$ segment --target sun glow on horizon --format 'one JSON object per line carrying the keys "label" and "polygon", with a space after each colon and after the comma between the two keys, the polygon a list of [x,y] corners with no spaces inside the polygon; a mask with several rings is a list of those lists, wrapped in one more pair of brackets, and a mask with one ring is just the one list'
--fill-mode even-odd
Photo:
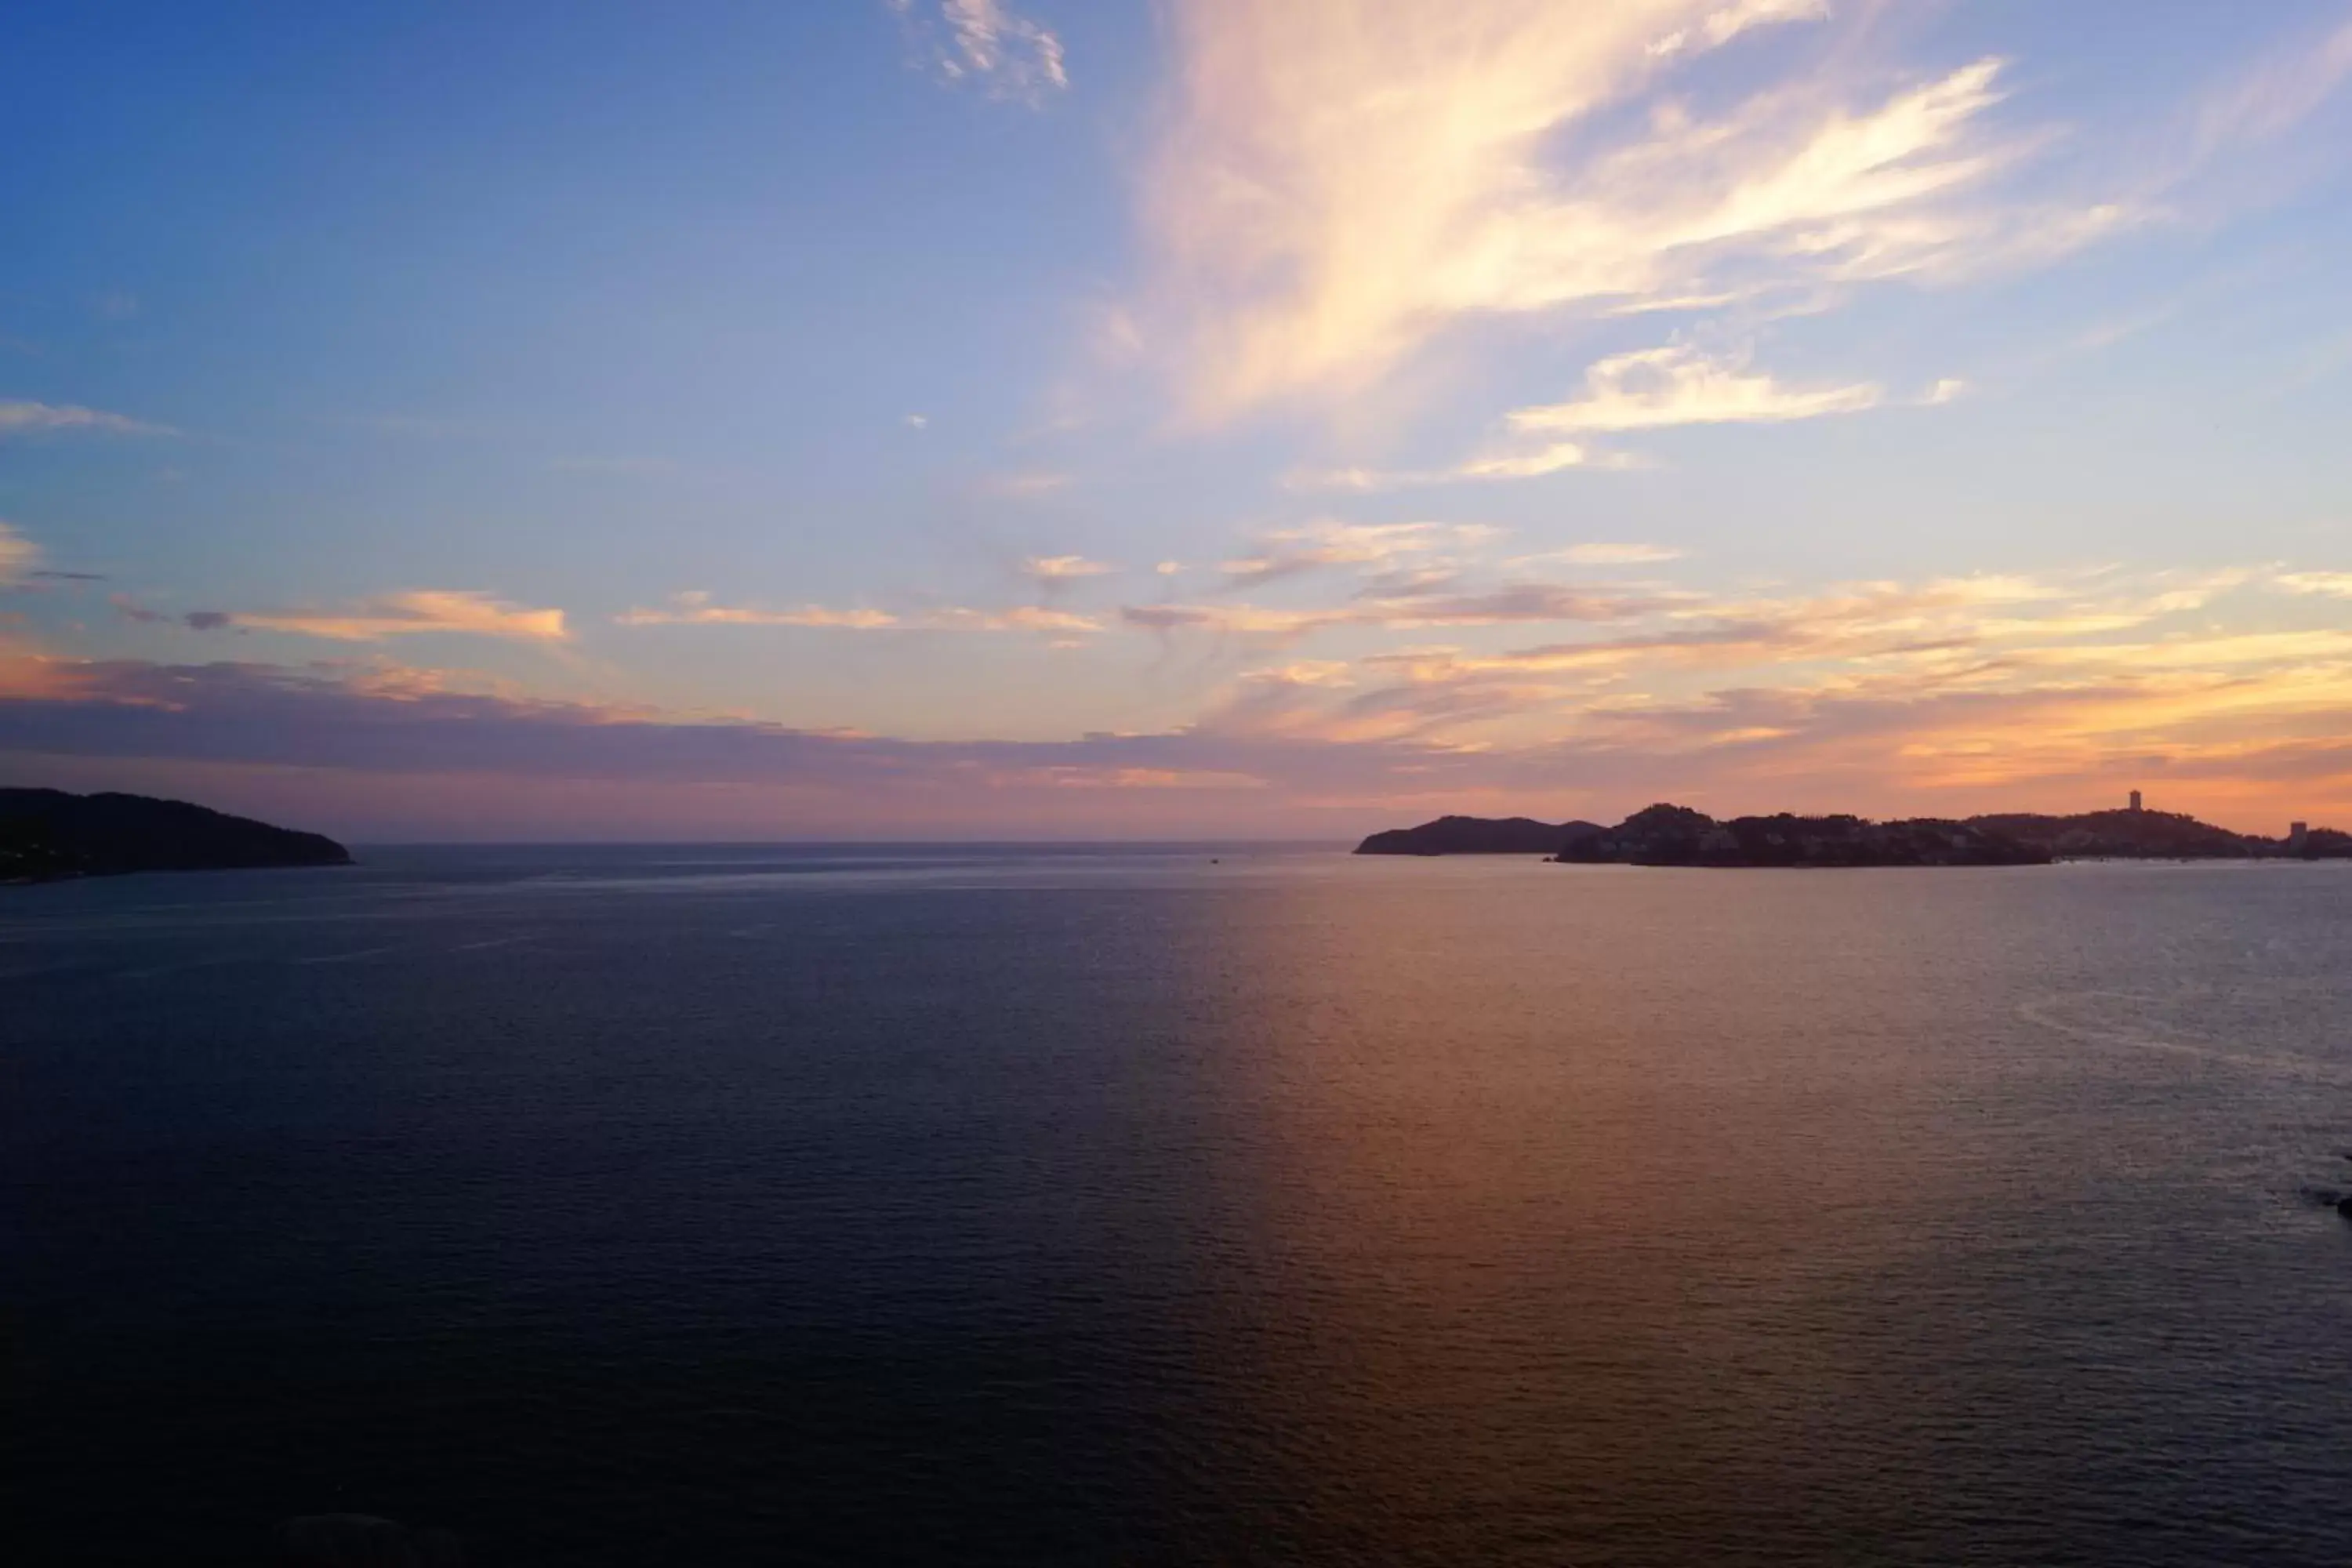
{"label": "sun glow on horizon", "polygon": [[[551,820],[738,831],[1354,834],[1422,811],[1619,815],[1650,799],[1896,815],[2085,807],[2136,784],[2236,827],[2352,817],[2352,350],[2309,325],[2352,316],[2352,279],[2326,265],[2347,225],[2352,16],[2337,0],[2291,0],[2249,22],[2098,5],[2002,17],[1798,0],[1169,0],[1164,8],[864,0],[859,26],[791,15],[633,22],[640,48],[584,33],[518,55],[510,19],[430,6],[481,73],[450,77],[431,118],[386,97],[418,39],[394,27],[384,58],[224,23],[223,59],[297,49],[322,90],[263,87],[214,114],[207,65],[178,66],[59,183],[63,154],[32,148],[0,184],[47,248],[0,260],[0,769],[12,780],[212,791],[339,825],[529,823],[532,798],[566,799]],[[110,58],[101,29],[68,22],[22,110],[69,133]],[[300,236],[268,279],[218,268],[256,231]],[[577,132],[549,144],[497,110],[520,89]],[[602,72],[635,84],[643,102],[586,97]],[[218,199],[192,210],[183,171],[212,171]],[[302,147],[352,172],[322,194]]]}

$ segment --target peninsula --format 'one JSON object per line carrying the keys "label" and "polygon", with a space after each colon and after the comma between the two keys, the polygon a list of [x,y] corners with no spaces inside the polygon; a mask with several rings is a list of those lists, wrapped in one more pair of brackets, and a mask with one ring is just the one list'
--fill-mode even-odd
{"label": "peninsula", "polygon": [[183,802],[112,792],[81,795],[51,789],[0,787],[0,882],[31,882],[145,871],[339,866],[352,863],[345,847],[321,835],[289,830]]}
{"label": "peninsula", "polygon": [[2136,795],[2129,808],[2063,816],[2021,813],[1982,815],[1961,820],[1922,818],[1878,822],[1849,815],[1801,816],[1787,813],[1719,820],[1687,806],[1660,803],[1610,828],[1576,821],[1554,826],[1525,818],[1493,820],[1457,816],[1372,835],[1355,852],[1372,855],[1539,854],[1558,863],[1738,868],[1745,867],[2005,866],[2044,864],[2059,858],[2352,859],[2352,834],[2296,824],[2284,839],[2237,834],[2181,814],[2144,810]]}

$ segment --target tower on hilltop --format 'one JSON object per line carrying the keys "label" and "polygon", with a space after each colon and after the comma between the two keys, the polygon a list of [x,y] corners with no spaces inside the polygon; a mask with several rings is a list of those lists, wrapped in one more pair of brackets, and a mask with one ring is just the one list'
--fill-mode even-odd
{"label": "tower on hilltop", "polygon": [[2134,813],[2140,813],[2143,809],[2142,791],[2136,789],[2129,793],[2129,810]]}

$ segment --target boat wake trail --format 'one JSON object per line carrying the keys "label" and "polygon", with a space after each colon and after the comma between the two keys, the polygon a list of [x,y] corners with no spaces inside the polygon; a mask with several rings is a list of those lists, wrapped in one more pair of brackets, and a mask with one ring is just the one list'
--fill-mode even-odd
{"label": "boat wake trail", "polygon": [[2115,1003],[2145,1007],[2164,1005],[2163,998],[2121,992],[2083,991],[2034,999],[2020,1004],[2016,1010],[2020,1017],[2060,1035],[2095,1044],[2175,1057],[2331,1086],[2352,1087],[2352,1068],[2293,1054],[2241,1050],[2197,1041],[2174,1038],[2129,1027],[2117,1027],[2111,1017],[2085,1023],[2060,1016],[2078,1004],[2106,1004],[2112,1015]]}

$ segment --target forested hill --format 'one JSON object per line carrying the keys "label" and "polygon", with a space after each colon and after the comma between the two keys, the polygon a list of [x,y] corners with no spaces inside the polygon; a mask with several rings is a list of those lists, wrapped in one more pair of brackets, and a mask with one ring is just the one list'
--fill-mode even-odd
{"label": "forested hill", "polygon": [[79,795],[50,788],[0,788],[0,882],[45,880],[144,871],[334,866],[352,863],[345,847],[321,835],[286,829],[186,803],[118,793]]}
{"label": "forested hill", "polygon": [[1688,807],[1659,804],[1608,828],[1576,820],[1557,826],[1522,817],[1489,819],[1450,815],[1412,828],[1389,830],[1368,837],[1355,852],[1367,855],[1538,854],[1569,863],[1736,866],[2001,865],[2039,863],[2058,858],[2242,859],[2249,858],[2352,859],[2352,835],[2321,826],[2292,838],[2242,835],[2178,813],[2122,809],[2071,815],[2017,813],[1981,815],[1962,820],[1922,819],[1880,822],[1852,816],[1799,816],[1787,813],[1719,820]]}

